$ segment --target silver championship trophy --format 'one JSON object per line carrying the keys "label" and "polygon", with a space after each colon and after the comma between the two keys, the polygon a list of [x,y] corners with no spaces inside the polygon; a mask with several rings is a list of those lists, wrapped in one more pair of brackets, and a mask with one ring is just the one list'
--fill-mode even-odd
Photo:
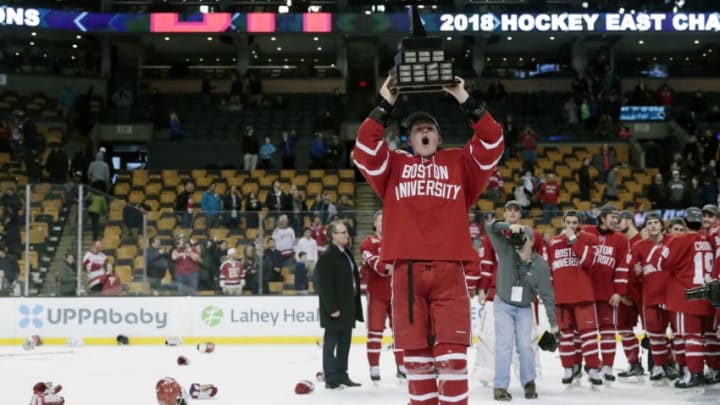
{"label": "silver championship trophy", "polygon": [[442,91],[442,85],[452,85],[456,83],[452,62],[444,60],[446,56],[443,47],[443,40],[439,37],[428,37],[423,26],[416,6],[411,6],[411,36],[400,40],[398,52],[395,57],[395,65],[391,72],[395,80],[395,88],[401,93],[433,92]]}

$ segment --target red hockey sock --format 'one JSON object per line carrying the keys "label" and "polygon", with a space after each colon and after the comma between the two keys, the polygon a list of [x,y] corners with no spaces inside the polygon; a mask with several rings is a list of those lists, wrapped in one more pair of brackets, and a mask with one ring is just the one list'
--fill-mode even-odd
{"label": "red hockey sock", "polygon": [[600,341],[601,354],[602,362],[603,366],[613,367],[616,348],[615,333],[615,329],[611,326],[601,326],[600,331],[601,343]]}
{"label": "red hockey sock", "polygon": [[632,330],[628,329],[624,329],[617,331],[620,336],[622,341],[622,345],[627,359],[629,363],[637,363],[639,358],[639,344],[637,338],[634,334]]}
{"label": "red hockey sock", "polygon": [[664,333],[660,333],[647,331],[647,334],[650,341],[651,352],[654,364],[660,366],[665,365],[668,358],[668,348],[667,350],[668,343],[666,335]]}
{"label": "red hockey sock", "polygon": [[599,357],[599,349],[597,339],[597,331],[594,329],[585,329],[577,332],[581,341],[582,352],[583,358],[584,356],[586,366],[591,369],[599,369],[600,362]]}
{"label": "red hockey sock", "polygon": [[438,396],[439,398],[436,376],[433,369],[434,359],[433,361],[432,350],[429,348],[410,350],[404,350],[404,362],[407,373],[408,389],[411,405],[438,405]]}
{"label": "red hockey sock", "polygon": [[404,357],[403,350],[396,347],[394,347],[393,351],[396,365],[399,366],[403,366],[404,364]]}
{"label": "red hockey sock", "polygon": [[576,351],[577,349],[575,341],[575,334],[573,330],[569,329],[562,329],[560,335],[560,343],[559,350],[561,362],[563,368],[570,368],[576,364],[577,364]]}
{"label": "red hockey sock", "polygon": [[[580,365],[581,365],[583,360],[582,342],[580,334],[577,330],[574,330],[575,356],[575,363],[573,364]],[[597,332],[598,331],[594,330],[595,334],[595,340],[597,340]]]}
{"label": "red hockey sock", "polygon": [[687,367],[691,373],[699,373],[703,371],[704,365],[704,342],[703,335],[699,333],[684,334],[685,344],[685,354]]}
{"label": "red hockey sock", "polygon": [[382,341],[383,331],[368,331],[368,338],[366,346],[367,350],[367,356],[368,362],[370,366],[379,366],[379,361],[380,355],[382,348]]}
{"label": "red hockey sock", "polygon": [[676,361],[679,366],[686,366],[686,355],[685,340],[683,335],[677,334],[673,338],[673,351],[675,355]]}
{"label": "red hockey sock", "polygon": [[448,344],[440,343],[433,347],[433,356],[439,373],[438,378],[439,404],[468,405],[468,382],[466,346],[455,344]]}
{"label": "red hockey sock", "polygon": [[709,331],[704,333],[705,343],[705,360],[707,365],[711,368],[715,370],[720,370],[720,342],[715,331]]}

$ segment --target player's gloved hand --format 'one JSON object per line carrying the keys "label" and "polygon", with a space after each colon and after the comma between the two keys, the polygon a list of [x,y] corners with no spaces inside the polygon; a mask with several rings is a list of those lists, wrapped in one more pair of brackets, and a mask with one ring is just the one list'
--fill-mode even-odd
{"label": "player's gloved hand", "polygon": [[538,343],[539,348],[544,351],[554,352],[559,346],[559,341],[558,337],[556,337],[555,333],[559,333],[555,326],[556,332],[553,334],[552,329],[549,331],[545,331],[539,340]]}
{"label": "player's gloved hand", "polygon": [[394,266],[389,264],[386,264],[385,267],[385,274],[386,276],[390,276],[392,275],[394,270]]}
{"label": "player's gloved hand", "polygon": [[617,307],[618,305],[621,301],[621,296],[618,294],[613,294],[609,301],[609,305],[614,306],[612,307]]}

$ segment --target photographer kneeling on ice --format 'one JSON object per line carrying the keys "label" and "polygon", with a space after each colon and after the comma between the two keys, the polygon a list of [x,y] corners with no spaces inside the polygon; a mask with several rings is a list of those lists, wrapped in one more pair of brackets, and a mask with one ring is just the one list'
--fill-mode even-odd
{"label": "photographer kneeling on ice", "polygon": [[511,355],[514,343],[516,344],[520,362],[520,378],[526,399],[537,398],[535,383],[536,368],[535,357],[532,346],[532,334],[533,316],[532,303],[535,296],[539,295],[545,307],[552,334],[558,335],[558,328],[555,315],[555,302],[549,267],[544,258],[533,250],[533,233],[530,227],[519,224],[509,225],[505,222],[498,221],[486,226],[487,231],[498,258],[496,293],[494,305],[496,354],[495,363],[494,400],[509,401],[512,397],[507,390],[510,380]]}

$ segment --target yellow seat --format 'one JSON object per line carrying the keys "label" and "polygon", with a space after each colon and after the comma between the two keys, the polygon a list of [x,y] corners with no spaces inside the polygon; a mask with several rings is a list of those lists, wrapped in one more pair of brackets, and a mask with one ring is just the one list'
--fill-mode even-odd
{"label": "yellow seat", "polygon": [[321,183],[314,182],[310,182],[309,184],[308,182],[306,189],[306,193],[309,195],[315,195],[322,194],[323,188]]}
{"label": "yellow seat", "polygon": [[309,171],[309,175],[310,179],[317,180],[319,180],[323,178],[325,174],[325,171],[321,169],[312,169]]}
{"label": "yellow seat", "polygon": [[334,175],[327,175],[322,178],[322,183],[325,188],[330,187],[337,187],[339,183],[339,178],[338,176],[333,174]]}
{"label": "yellow seat", "polygon": [[292,179],[295,175],[295,170],[291,169],[282,169],[280,172],[280,178],[283,179],[288,180]]}
{"label": "yellow seat", "polygon": [[251,177],[255,179],[259,179],[266,176],[266,172],[265,170],[257,169],[252,171],[251,170],[250,177]]}
{"label": "yellow seat", "polygon": [[255,193],[257,196],[259,189],[258,183],[254,182],[247,182],[242,184],[242,191],[243,195],[248,195],[251,193]]}
{"label": "yellow seat", "polygon": [[338,188],[338,193],[341,195],[345,195],[354,196],[354,184],[349,182],[340,182]]}
{"label": "yellow seat", "polygon": [[353,169],[340,169],[338,172],[340,179],[345,181],[349,181],[353,182],[355,178],[355,173]]}
{"label": "yellow seat", "polygon": [[128,260],[133,260],[137,254],[137,247],[133,245],[123,245],[116,251],[116,255],[117,259]]}
{"label": "yellow seat", "polygon": [[209,231],[209,237],[215,239],[220,240],[224,240],[227,238],[229,231],[227,228],[211,228]]}
{"label": "yellow seat", "polygon": [[300,188],[303,188],[307,186],[309,180],[309,176],[305,174],[297,174],[292,180],[292,184],[293,184]]}
{"label": "yellow seat", "polygon": [[236,170],[234,169],[224,169],[220,171],[220,176],[225,179],[228,180],[231,178],[235,177],[236,173]]}
{"label": "yellow seat", "polygon": [[269,287],[268,287],[270,295],[271,294],[281,294],[283,291],[284,287],[284,283],[282,282],[269,282]]}
{"label": "yellow seat", "polygon": [[126,265],[120,265],[115,267],[115,271],[118,276],[123,284],[129,284],[132,280],[132,269],[130,266]]}

